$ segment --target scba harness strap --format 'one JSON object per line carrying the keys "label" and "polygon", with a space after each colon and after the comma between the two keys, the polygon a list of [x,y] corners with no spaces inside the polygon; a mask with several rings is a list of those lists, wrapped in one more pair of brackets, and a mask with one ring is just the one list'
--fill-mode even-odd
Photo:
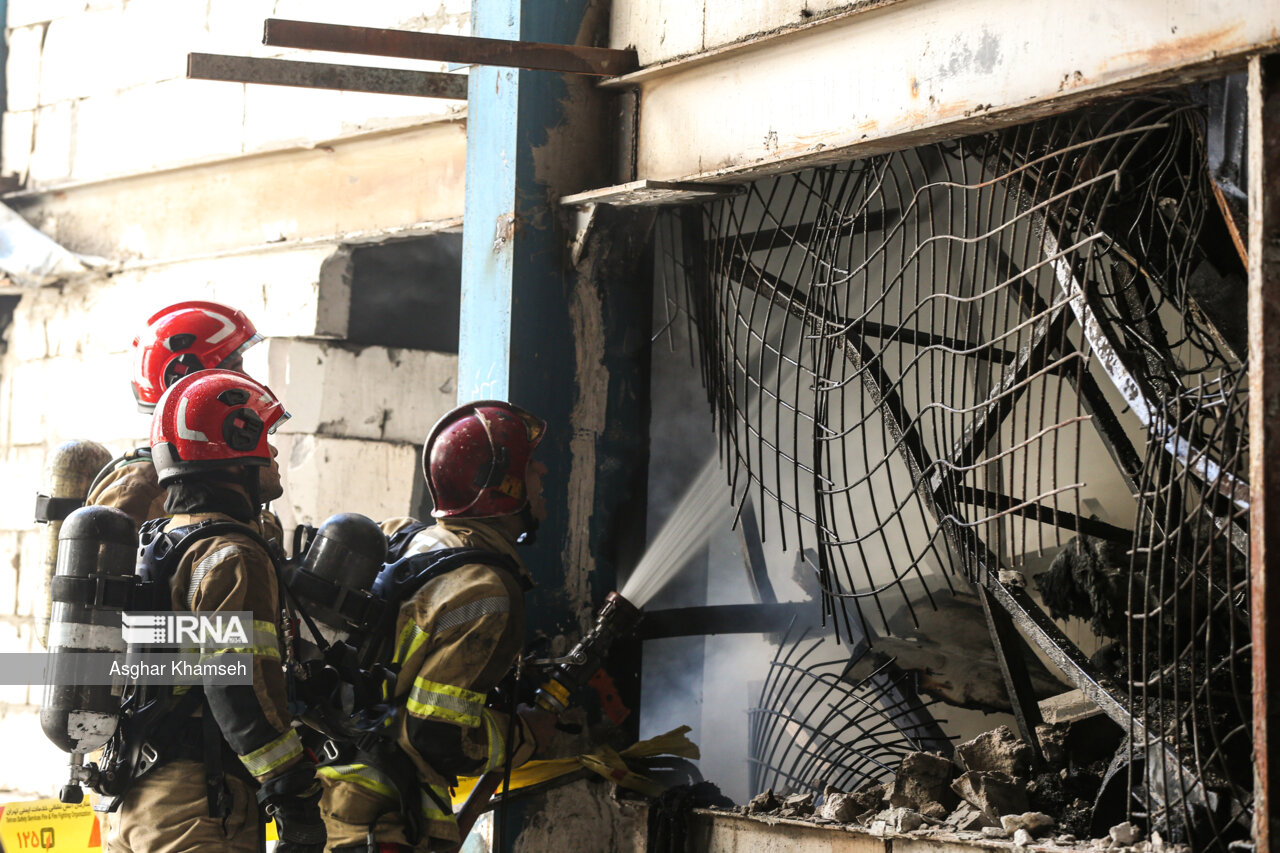
{"label": "scba harness strap", "polygon": [[[108,811],[114,811],[131,784],[158,767],[175,760],[195,760],[204,763],[209,814],[220,819],[229,814],[230,800],[226,787],[223,760],[224,740],[202,688],[193,686],[173,702],[173,686],[165,685],[153,696],[130,692],[121,704],[121,722],[115,737],[104,751],[103,764],[107,769],[99,789]],[[173,610],[170,582],[184,554],[199,541],[218,535],[233,533],[250,538],[267,553],[277,573],[282,559],[278,544],[267,540],[244,524],[232,521],[207,520],[166,531],[168,517],[145,521],[139,535],[139,557],[131,604],[132,610]],[[199,709],[202,713],[198,720],[192,717]]]}

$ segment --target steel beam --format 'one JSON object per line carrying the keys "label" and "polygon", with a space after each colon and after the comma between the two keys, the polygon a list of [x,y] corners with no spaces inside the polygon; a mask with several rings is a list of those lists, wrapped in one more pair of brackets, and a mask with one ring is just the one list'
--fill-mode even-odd
{"label": "steel beam", "polygon": [[624,74],[637,68],[636,52],[632,50],[537,42],[329,24],[272,18],[265,21],[263,44],[271,46],[479,65],[508,67],[607,77]]}
{"label": "steel beam", "polygon": [[1009,495],[961,485],[950,485],[947,492],[955,503],[982,507],[1002,513],[1018,516],[1108,541],[1130,546],[1133,540],[1133,532],[1097,519],[1085,517],[1049,506],[1043,503],[1019,501]]}
{"label": "steel beam", "polygon": [[[1280,769],[1280,705],[1270,664],[1280,658],[1280,463],[1280,317],[1280,55],[1252,60],[1249,71],[1249,141],[1248,145],[1249,215],[1249,322],[1250,548],[1252,632],[1251,645],[1252,656],[1255,793],[1255,832],[1256,850],[1272,850],[1280,841],[1280,825],[1271,795],[1276,792],[1276,776]],[[1271,610],[1277,611],[1278,619],[1270,619]]]}
{"label": "steel beam", "polygon": [[[795,170],[801,166],[842,161],[1046,117],[1107,96],[1212,77],[1243,68],[1248,56],[1280,44],[1280,4],[1259,2],[1205,2],[1201,0],[1092,0],[1038,5],[1030,16],[1009,0],[918,0],[911,2],[862,4],[850,13],[712,47],[698,54],[651,65],[607,84],[640,91],[636,177],[663,180],[708,180]],[[662,55],[658,27],[634,36],[644,56]],[[708,13],[730,14],[727,0],[703,0]]]}
{"label": "steel beam", "polygon": [[636,640],[647,640],[726,634],[759,634],[784,632],[794,625],[797,629],[818,627],[818,620],[814,619],[813,601],[797,602],[701,606],[648,611],[636,631]]}
{"label": "steel beam", "polygon": [[467,100],[467,80],[466,75],[371,67],[338,65],[288,60],[199,53],[188,53],[187,78],[194,79],[400,95],[459,100]]}
{"label": "steel beam", "polygon": [[763,538],[753,502],[748,491],[743,497],[739,512],[738,534],[744,557],[748,578],[755,600],[761,604],[778,604],[778,599],[768,574],[768,568],[763,549]]}

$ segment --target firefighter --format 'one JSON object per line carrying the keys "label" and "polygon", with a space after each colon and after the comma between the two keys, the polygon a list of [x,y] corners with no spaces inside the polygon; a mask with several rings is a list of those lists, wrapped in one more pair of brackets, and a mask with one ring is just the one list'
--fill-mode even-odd
{"label": "firefighter", "polygon": [[361,851],[373,848],[424,851],[446,849],[460,841],[449,791],[457,776],[474,776],[528,760],[553,731],[554,715],[524,708],[515,716],[485,706],[487,697],[517,661],[524,641],[524,593],[533,583],[514,546],[531,542],[539,522],[547,516],[540,480],[548,469],[531,457],[545,433],[545,422],[506,402],[478,401],[447,413],[431,430],[424,448],[424,472],[434,505],[432,527],[404,517],[383,522],[392,559],[456,548],[478,548],[485,556],[429,579],[401,604],[389,643],[391,661],[400,668],[394,693],[398,709],[392,742],[360,750],[318,770],[325,789],[322,805],[331,851]]}
{"label": "firefighter", "polygon": [[[320,789],[313,764],[291,724],[277,627],[282,617],[277,565],[257,523],[260,504],[282,494],[280,473],[267,437],[288,414],[268,389],[240,373],[206,369],[178,381],[160,398],[151,429],[152,460],[172,518],[152,521],[143,529],[139,573],[146,577],[150,531],[170,538],[189,537],[179,556],[166,558],[171,610],[195,612],[252,611],[252,685],[231,686],[206,676],[201,687],[168,696],[168,712],[136,737],[148,747],[141,754],[156,757],[128,788],[108,832],[108,850],[159,853],[198,850],[258,851],[263,829],[260,808],[275,819],[280,837],[277,853],[320,853],[325,842],[318,804]],[[193,702],[188,696],[198,689],[202,694]]]}
{"label": "firefighter", "polygon": [[[249,319],[243,312],[215,302],[203,301],[186,301],[164,308],[149,319],[146,328],[133,340],[134,368],[131,383],[138,410],[150,414],[166,389],[179,379],[196,371],[215,368],[243,372],[243,353],[262,339]],[[125,512],[140,526],[144,521],[164,515],[165,491],[157,482],[148,447],[139,447],[112,461],[93,482],[85,503],[115,507]]]}

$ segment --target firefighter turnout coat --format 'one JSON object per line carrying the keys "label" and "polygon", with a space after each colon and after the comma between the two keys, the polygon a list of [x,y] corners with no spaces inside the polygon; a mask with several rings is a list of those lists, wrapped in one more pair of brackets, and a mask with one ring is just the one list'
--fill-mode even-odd
{"label": "firefighter turnout coat", "polygon": [[[148,448],[139,448],[123,455],[110,463],[111,470],[100,476],[86,498],[86,505],[114,507],[126,513],[139,528],[146,521],[165,516],[166,489],[160,485]],[[283,543],[283,534],[280,522],[273,512],[264,509],[259,516],[257,528],[263,537]]]}
{"label": "firefighter turnout coat", "polygon": [[[519,573],[483,564],[469,564],[435,577],[400,607],[393,638],[392,661],[400,667],[395,695],[400,711],[395,722],[398,760],[408,760],[413,771],[409,783],[420,786],[402,801],[419,805],[421,834],[414,844],[401,813],[403,773],[390,772],[374,754],[359,752],[352,762],[321,767],[318,772],[325,789],[321,804],[331,850],[352,847],[363,849],[370,832],[378,842],[412,845],[416,851],[438,850],[460,841],[449,790],[457,776],[476,776],[503,766],[510,748],[513,767],[528,761],[535,748],[534,738],[522,720],[486,707],[487,695],[513,666],[522,650],[525,627],[523,593],[530,580],[509,537],[487,519],[443,519],[412,537],[403,555],[457,547],[481,548],[511,558]],[[389,536],[415,521],[407,517],[385,521],[381,528]]]}
{"label": "firefighter turnout coat", "polygon": [[[258,543],[248,536],[230,532],[197,539],[181,558],[170,583],[172,610],[182,612],[252,611],[253,624],[249,647],[222,651],[252,654],[252,685],[237,686],[221,684],[210,678],[204,685],[206,713],[212,713],[225,744],[234,755],[224,769],[231,799],[230,814],[221,820],[210,816],[206,794],[204,765],[175,749],[180,759],[163,765],[139,778],[126,793],[119,812],[112,816],[107,851],[143,851],[163,853],[197,849],[257,851],[262,827],[253,793],[255,785],[287,772],[305,760],[303,745],[291,725],[277,624],[280,617],[279,592],[274,564]],[[166,531],[207,520],[232,521],[231,517],[220,513],[176,514],[166,526]],[[184,721],[166,721],[164,725],[182,725]],[[233,768],[236,756],[244,769]]]}
{"label": "firefighter turnout coat", "polygon": [[149,451],[144,453],[134,450],[112,462],[110,471],[100,476],[86,498],[86,505],[107,506],[124,511],[139,528],[145,521],[166,515],[164,508],[167,491],[158,484],[156,471],[152,463]]}

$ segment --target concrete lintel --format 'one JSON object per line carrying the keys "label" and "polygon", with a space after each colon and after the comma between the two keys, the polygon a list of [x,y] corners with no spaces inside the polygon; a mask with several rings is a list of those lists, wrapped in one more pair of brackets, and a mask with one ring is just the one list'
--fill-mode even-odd
{"label": "concrete lintel", "polygon": [[7,195],[4,200],[42,231],[72,251],[120,262],[139,262],[208,256],[276,243],[296,245],[348,236],[358,240],[410,230],[438,230],[455,225],[462,218],[466,122],[451,120],[338,140],[313,147],[287,149],[154,172]]}
{"label": "concrete lintel", "polygon": [[622,81],[639,87],[640,115],[635,177],[654,180],[704,180],[793,170],[802,166],[863,156],[1035,119],[1116,94],[1203,79],[1241,69],[1248,57],[1280,46],[1280,6],[1243,0],[1137,0],[1122,4],[1100,0],[1028,7],[1005,0],[917,0],[884,5],[639,72]]}
{"label": "concrete lintel", "polygon": [[[1018,850],[1009,840],[984,838],[981,833],[946,831],[942,828],[911,834],[869,830],[860,826],[824,825],[770,816],[751,817],[719,811],[695,809],[690,820],[688,849],[700,853],[807,853],[816,849],[833,853],[965,853],[982,850]],[[1058,845],[1046,838],[1035,840],[1036,851],[1069,853],[1079,847]]]}

